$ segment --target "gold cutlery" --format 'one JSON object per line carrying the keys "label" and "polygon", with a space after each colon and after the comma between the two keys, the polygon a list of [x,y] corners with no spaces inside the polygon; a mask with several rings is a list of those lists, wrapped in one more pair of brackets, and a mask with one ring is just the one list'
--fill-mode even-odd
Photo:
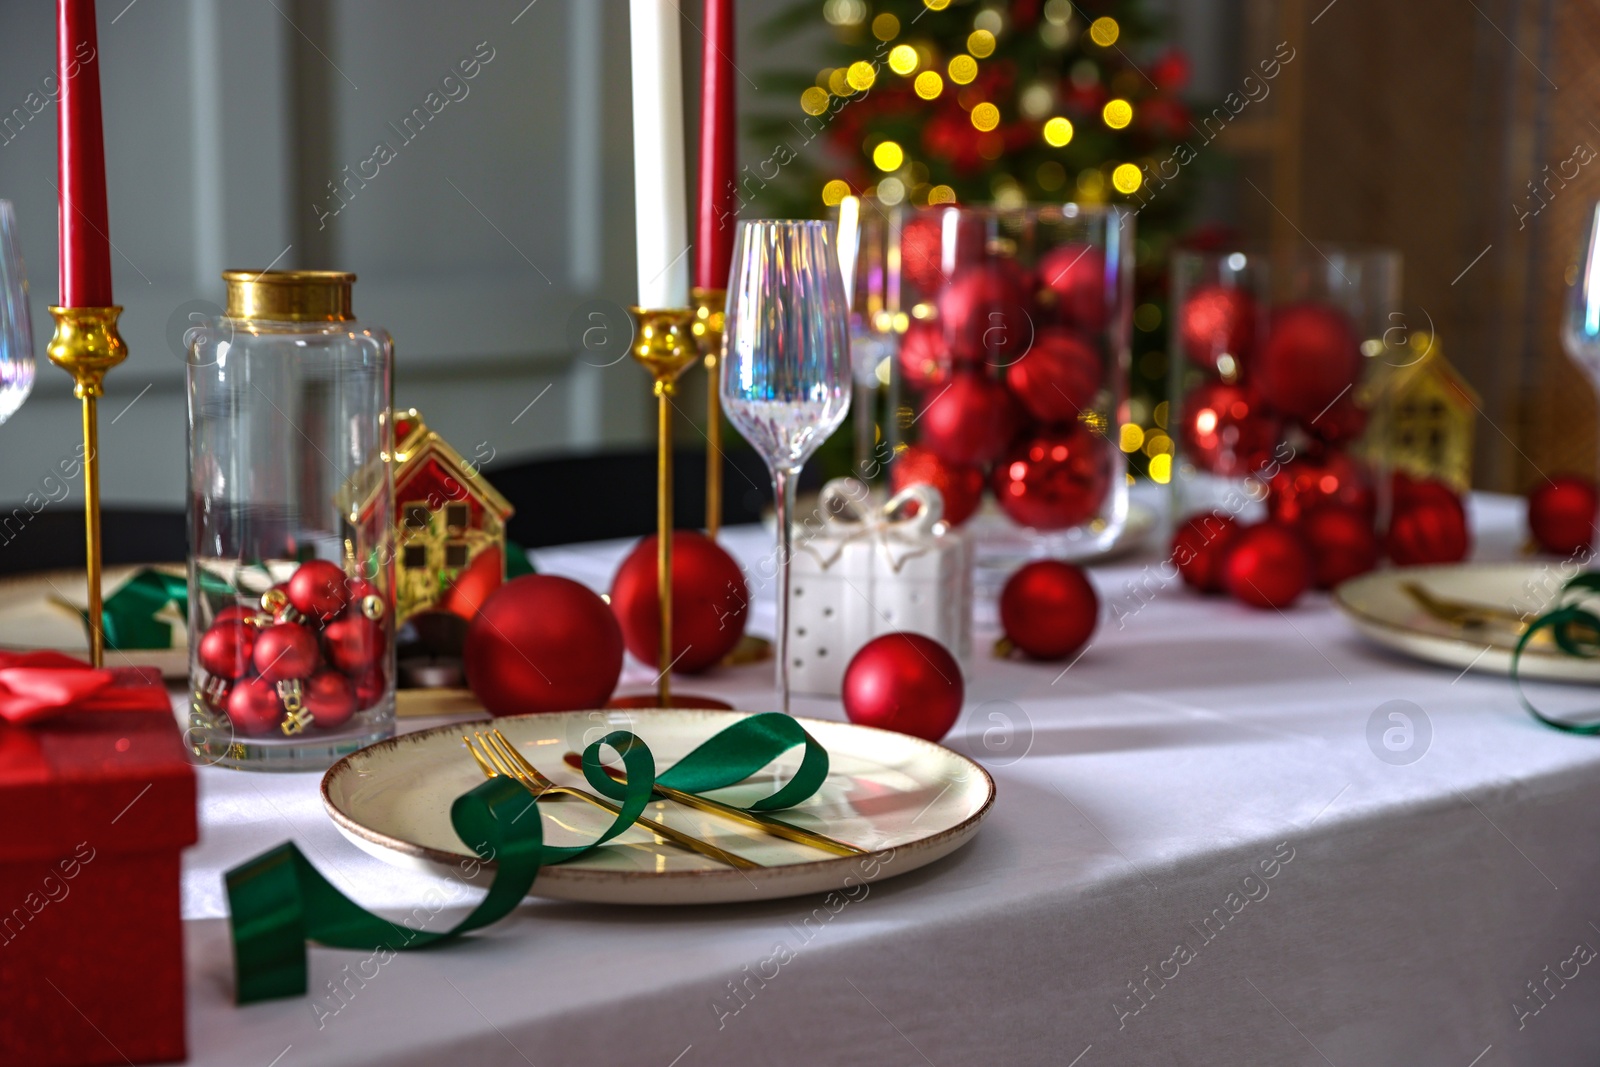
{"label": "gold cutlery", "polygon": [[1457,600],[1439,597],[1417,581],[1402,582],[1401,589],[1428,615],[1447,624],[1469,629],[1491,626],[1510,629],[1517,634],[1526,630],[1531,620],[1519,613],[1492,605]]}
{"label": "gold cutlery", "polygon": [[[653,790],[655,795],[704,812],[721,816],[776,837],[838,855],[867,855],[870,851],[846,843],[819,833],[796,827],[772,817],[738,808],[713,800],[656,783]],[[565,762],[576,769],[582,770],[582,758],[578,753],[569,751],[565,757]],[[604,767],[605,772],[614,780],[625,783],[626,776],[616,768]]]}
{"label": "gold cutlery", "polygon": [[[516,780],[538,800],[563,796],[581,799],[616,816],[622,812],[619,806],[579,789],[558,785],[546,777],[524,758],[498,728],[486,734],[476,732],[477,744],[463,734],[464,743],[486,777],[504,776]],[[641,815],[636,824],[670,843],[735,868],[752,869],[764,866],[670,827],[658,820]]]}

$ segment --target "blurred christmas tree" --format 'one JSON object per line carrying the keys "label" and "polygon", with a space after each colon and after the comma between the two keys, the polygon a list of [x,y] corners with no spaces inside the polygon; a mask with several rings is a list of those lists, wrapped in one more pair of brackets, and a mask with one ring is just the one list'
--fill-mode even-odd
{"label": "blurred christmas tree", "polygon": [[896,204],[1064,202],[1124,204],[1137,213],[1137,269],[1131,420],[1146,427],[1144,455],[1171,448],[1165,434],[1165,262],[1192,199],[1193,179],[1184,167],[1172,178],[1170,164],[1178,143],[1192,135],[1189,110],[1178,95],[1189,77],[1187,57],[1164,43],[1139,0],[808,0],[796,0],[763,27],[778,42],[823,21],[834,31],[826,68],[818,72],[774,72],[762,79],[772,88],[793,93],[798,113],[759,116],[750,129],[761,142],[784,146],[760,166],[760,197],[775,211],[809,217],[853,192]]}

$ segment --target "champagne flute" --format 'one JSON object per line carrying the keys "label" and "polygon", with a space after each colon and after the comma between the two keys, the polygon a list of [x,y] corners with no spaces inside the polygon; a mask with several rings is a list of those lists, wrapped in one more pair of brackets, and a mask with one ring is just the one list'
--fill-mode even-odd
{"label": "champagne flute", "polygon": [[31,392],[35,374],[35,362],[27,281],[20,249],[17,239],[15,215],[11,201],[0,200],[0,424],[17,411]]}
{"label": "champagne flute", "polygon": [[728,290],[720,389],[725,414],[768,464],[774,483],[779,548],[775,630],[778,704],[788,713],[790,668],[788,610],[794,480],[811,454],[837,429],[849,410],[851,395],[851,354],[847,305],[833,225],[823,221],[755,220],[739,224]]}

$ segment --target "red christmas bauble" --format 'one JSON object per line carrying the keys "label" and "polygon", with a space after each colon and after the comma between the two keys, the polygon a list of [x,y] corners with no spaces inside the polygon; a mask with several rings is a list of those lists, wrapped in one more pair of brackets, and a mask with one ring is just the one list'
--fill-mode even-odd
{"label": "red christmas bauble", "polygon": [[859,649],[846,668],[842,684],[842,700],[846,714],[852,723],[900,732],[937,742],[958,720],[964,696],[964,683],[957,660],[938,642],[920,634],[899,632],[877,636]]}
{"label": "red christmas bauble", "polygon": [[347,576],[339,566],[326,560],[311,560],[301,564],[289,578],[285,590],[290,602],[297,611],[308,619],[326,621],[339,615],[349,603],[350,593]]}
{"label": "red christmas bauble", "polygon": [[1230,547],[1240,528],[1236,520],[1229,515],[1218,512],[1197,514],[1188,518],[1176,531],[1171,543],[1170,556],[1184,582],[1196,590],[1207,593],[1225,592],[1225,563]]}
{"label": "red christmas bauble", "polygon": [[214,617],[211,626],[215,627],[227,622],[246,622],[252,619],[262,617],[264,613],[258,604],[242,604],[237,603],[227,606],[220,610]]}
{"label": "red christmas bauble", "polygon": [[1054,248],[1041,257],[1037,268],[1040,284],[1055,295],[1057,310],[1063,322],[1091,334],[1103,328],[1107,319],[1105,267],[1105,256],[1099,248],[1081,243],[1067,243]]}
{"label": "red christmas bauble", "polygon": [[1061,328],[1047,328],[1039,331],[1032,347],[1006,370],[1006,383],[1015,398],[1031,416],[1043,423],[1072,422],[1093,405],[1102,378],[1100,357],[1094,347],[1079,335]]}
{"label": "red christmas bauble", "polygon": [[321,662],[316,636],[304,625],[291,622],[280,622],[264,628],[257,637],[253,650],[253,662],[262,679],[271,682],[309,678]]}
{"label": "red christmas bauble", "polygon": [[1283,429],[1281,420],[1266,411],[1265,406],[1254,392],[1238,385],[1209,381],[1199,385],[1184,398],[1180,411],[1178,433],[1184,448],[1184,456],[1202,470],[1225,477],[1245,476],[1262,469],[1272,460]]}
{"label": "red christmas bauble", "polygon": [[1272,518],[1287,522],[1295,522],[1312,509],[1327,501],[1354,508],[1367,515],[1369,524],[1376,510],[1375,492],[1363,468],[1344,453],[1330,450],[1320,455],[1301,455],[1283,464],[1268,484],[1268,510]]}
{"label": "red christmas bauble", "polygon": [[1084,523],[1099,512],[1110,486],[1112,463],[1107,441],[1080,424],[1046,430],[1014,446],[995,466],[990,480],[999,505],[1015,523],[1040,530],[1064,529]]}
{"label": "red christmas bauble", "polygon": [[1355,390],[1348,390],[1304,427],[1320,441],[1330,446],[1342,446],[1359,438],[1366,428],[1368,421],[1368,412],[1355,401]]}
{"label": "red christmas bauble", "polygon": [[596,593],[570,579],[544,575],[526,575],[507,582],[487,600],[469,628],[463,652],[467,683],[488,711],[495,715],[599,708],[611,697],[621,674],[624,644],[621,629],[611,608]]}
{"label": "red christmas bauble", "polygon": [[940,385],[951,377],[952,359],[941,328],[935,321],[913,319],[901,340],[898,357],[902,379],[912,388],[921,390]]}
{"label": "red christmas bauble", "polygon": [[1252,383],[1273,409],[1304,422],[1311,422],[1353,386],[1359,376],[1362,358],[1357,337],[1347,317],[1339,309],[1320,303],[1302,303],[1284,307],[1273,314],[1270,330],[1257,360],[1252,363]]}
{"label": "red christmas bauble", "polygon": [[1014,261],[998,259],[962,268],[940,292],[937,299],[939,319],[952,356],[959,361],[974,362],[985,361],[998,367],[1014,363],[1033,341],[1031,305],[1024,275]]}
{"label": "red christmas bauble", "polygon": [[[721,546],[696,530],[677,530],[672,537],[672,647],[670,655],[674,672],[697,673],[717,665],[738,643],[746,628],[749,600],[747,584],[739,565]],[[642,539],[620,565],[611,585],[611,606],[621,626],[626,648],[640,661],[654,668],[658,663],[660,637],[656,535]]]}
{"label": "red christmas bauble", "polygon": [[931,294],[948,281],[943,266],[943,212],[916,212],[904,224],[901,235],[901,259],[903,273],[923,295]]}
{"label": "red christmas bauble", "polygon": [[211,676],[235,681],[252,671],[252,657],[258,631],[254,628],[236,617],[214,623],[201,638],[197,652],[197,661]]}
{"label": "red christmas bauble", "polygon": [[999,599],[999,616],[1005,636],[1028,656],[1043,660],[1058,660],[1077,653],[1092,637],[1098,620],[1099,600],[1097,593],[1081,568],[1058,560],[1038,560],[1022,566],[1006,581]]}
{"label": "red christmas bauble", "polygon": [[1458,562],[1470,553],[1471,539],[1464,507],[1459,497],[1446,485],[1436,482],[1396,478],[1393,511],[1384,542],[1388,555],[1398,565],[1436,564]]}
{"label": "red christmas bauble", "polygon": [[1324,502],[1311,507],[1299,518],[1299,530],[1311,551],[1315,586],[1320,589],[1332,589],[1344,581],[1372,570],[1377,564],[1381,551],[1370,512],[1358,507],[1332,502]]}
{"label": "red christmas bauble", "polygon": [[356,692],[354,684],[346,676],[335,671],[324,670],[313,675],[305,685],[303,696],[304,706],[312,713],[314,726],[325,729],[333,729],[344,725],[353,715],[356,709]]}
{"label": "red christmas bauble", "polygon": [[378,705],[386,694],[388,686],[381,662],[356,680],[354,691],[357,710],[367,710]]}
{"label": "red christmas bauble", "polygon": [[1594,482],[1577,475],[1558,474],[1532,492],[1528,501],[1528,524],[1535,541],[1543,552],[1564,555],[1573,555],[1589,549],[1595,540],[1597,514],[1600,510],[1600,494]]}
{"label": "red christmas bauble", "polygon": [[928,400],[918,420],[922,445],[946,461],[959,464],[984,464],[994,460],[1005,448],[1015,431],[1016,413],[1009,393],[997,380],[977,374],[958,374],[950,384]]}
{"label": "red christmas bauble", "polygon": [[891,469],[892,488],[897,493],[912,484],[928,484],[939,490],[944,502],[943,518],[953,526],[960,526],[976,511],[980,503],[985,481],[984,471],[976,466],[948,463],[921,446],[907,446],[896,459]]}
{"label": "red christmas bauble", "polygon": [[469,620],[475,615],[488,596],[503,583],[505,572],[505,558],[499,544],[484,547],[470,562],[467,567],[458,572],[442,595],[438,603],[438,610],[449,612]]}
{"label": "red christmas bauble", "polygon": [[[1189,295],[1180,312],[1179,337],[1188,360],[1208,369],[1220,372],[1229,371],[1225,376],[1231,380],[1236,377],[1248,362],[1255,343],[1258,312],[1256,302],[1248,290],[1211,284],[1198,287]],[[1232,368],[1225,365],[1224,356],[1232,359]]]}
{"label": "red christmas bauble", "polygon": [[283,715],[282,703],[273,684],[262,678],[252,678],[240,681],[233,685],[227,699],[227,713],[235,732],[248,736],[259,736],[269,733],[281,722]]}
{"label": "red christmas bauble", "polygon": [[1292,604],[1310,585],[1312,578],[1312,559],[1298,530],[1287,524],[1270,520],[1241,528],[1230,547],[1224,566],[1225,587],[1237,599],[1252,606],[1264,608],[1284,608]]}
{"label": "red christmas bauble", "polygon": [[386,649],[386,634],[382,624],[357,613],[330,622],[323,632],[327,661],[339,671],[352,676],[360,676],[380,661]]}

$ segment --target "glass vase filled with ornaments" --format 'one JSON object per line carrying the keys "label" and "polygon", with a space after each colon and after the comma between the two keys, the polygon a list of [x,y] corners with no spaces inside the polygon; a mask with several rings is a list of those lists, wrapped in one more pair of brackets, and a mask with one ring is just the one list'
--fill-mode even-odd
{"label": "glass vase filled with ornaments", "polygon": [[316,271],[228,271],[227,312],[192,331],[189,340],[189,639],[192,694],[189,741],[197,760],[246,768],[292,770],[317,768],[393,732],[394,712],[393,500],[390,459],[392,344],[386,331],[358,323],[351,310],[352,274]]}

